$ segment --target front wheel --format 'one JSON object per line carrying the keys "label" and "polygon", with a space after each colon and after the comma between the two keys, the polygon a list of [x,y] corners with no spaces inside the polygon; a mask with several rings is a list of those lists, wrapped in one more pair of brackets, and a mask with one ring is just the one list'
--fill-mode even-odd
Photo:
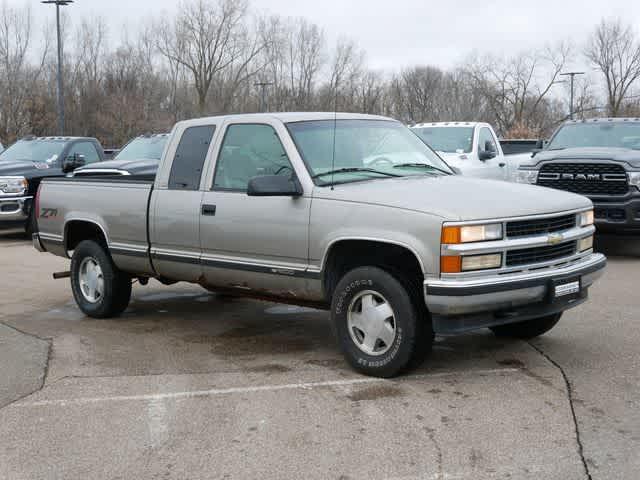
{"label": "front wheel", "polygon": [[492,327],[489,327],[495,335],[499,337],[508,337],[522,339],[530,339],[544,334],[552,329],[559,321],[563,313],[559,313],[520,322]]}
{"label": "front wheel", "polygon": [[413,363],[415,359],[428,349],[426,343],[430,343],[433,338],[423,334],[423,324],[428,320],[422,317],[423,312],[405,284],[384,270],[376,267],[361,267],[348,272],[339,282],[333,295],[331,309],[333,330],[342,351],[351,366],[362,373],[372,376],[386,378],[396,376]]}
{"label": "front wheel", "polygon": [[117,268],[108,254],[102,246],[93,241],[83,241],[75,248],[71,263],[71,284],[74,297],[78,306],[87,316],[95,318],[109,318],[119,316],[127,307],[130,301],[132,286],[131,277]]}

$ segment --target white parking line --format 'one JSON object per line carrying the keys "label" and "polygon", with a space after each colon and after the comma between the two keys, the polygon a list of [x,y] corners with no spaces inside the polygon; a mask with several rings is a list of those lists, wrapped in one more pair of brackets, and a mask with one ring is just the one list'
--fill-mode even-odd
{"label": "white parking line", "polygon": [[[13,403],[12,407],[17,408],[52,406],[60,406],[81,405],[106,402],[151,401],[171,400],[222,395],[280,391],[287,390],[309,390],[317,388],[321,388],[390,382],[390,380],[369,377],[344,380],[334,380],[330,381],[258,386],[237,387],[222,389],[216,389],[140,395],[96,397],[89,397],[70,399],[45,400],[30,402]],[[504,373],[520,371],[516,368],[501,368],[498,369],[471,370],[467,372],[447,372],[409,376],[399,379],[400,381],[404,380],[425,379],[464,374],[473,374],[478,375]]]}

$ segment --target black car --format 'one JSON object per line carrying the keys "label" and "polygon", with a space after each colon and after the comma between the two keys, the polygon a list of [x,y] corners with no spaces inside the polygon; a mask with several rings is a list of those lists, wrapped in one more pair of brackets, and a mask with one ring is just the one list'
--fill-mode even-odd
{"label": "black car", "polygon": [[35,221],[31,214],[32,201],[43,178],[62,177],[72,172],[78,167],[104,161],[103,148],[96,138],[79,137],[26,137],[0,153],[0,228],[24,227],[28,233],[34,229]]}
{"label": "black car", "polygon": [[161,134],[150,134],[142,135],[133,139],[128,143],[122,149],[113,160],[107,161],[97,165],[90,165],[79,169],[74,172],[73,176],[92,176],[115,175],[134,175],[138,177],[147,177],[150,179],[154,178],[157,171],[162,154],[169,138],[168,132]]}

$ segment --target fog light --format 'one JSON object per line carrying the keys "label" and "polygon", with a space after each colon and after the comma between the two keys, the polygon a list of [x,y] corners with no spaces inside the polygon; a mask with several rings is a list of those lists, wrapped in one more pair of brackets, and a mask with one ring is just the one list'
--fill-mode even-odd
{"label": "fog light", "polygon": [[592,250],[594,241],[593,235],[589,237],[585,238],[579,240],[578,245],[579,252],[583,252],[588,250]]}
{"label": "fog light", "polygon": [[461,271],[467,271],[480,270],[498,268],[502,265],[502,254],[489,254],[487,255],[478,255],[462,257]]}

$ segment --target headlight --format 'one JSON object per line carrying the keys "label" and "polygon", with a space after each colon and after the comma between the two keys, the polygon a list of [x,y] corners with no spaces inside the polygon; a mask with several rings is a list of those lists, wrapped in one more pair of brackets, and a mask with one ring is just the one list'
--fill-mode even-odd
{"label": "headlight", "polygon": [[594,213],[593,209],[585,212],[578,214],[578,226],[583,227],[589,226],[594,224]]}
{"label": "headlight", "polygon": [[538,170],[530,170],[518,169],[515,174],[515,182],[519,183],[532,184],[536,184],[538,176]]}
{"label": "headlight", "polygon": [[594,238],[593,236],[589,236],[591,237],[584,238],[578,241],[578,251],[581,253],[585,251],[590,250],[593,248]]}
{"label": "headlight", "polygon": [[629,172],[629,182],[630,184],[636,186],[640,191],[640,172]]}
{"label": "headlight", "polygon": [[28,188],[28,181],[23,177],[0,177],[0,191],[5,194],[22,194],[26,192]]}
{"label": "headlight", "polygon": [[484,225],[456,226],[444,226],[442,232],[442,244],[454,244],[475,242],[495,240],[499,240],[503,238],[502,228],[502,224],[488,224]]}

